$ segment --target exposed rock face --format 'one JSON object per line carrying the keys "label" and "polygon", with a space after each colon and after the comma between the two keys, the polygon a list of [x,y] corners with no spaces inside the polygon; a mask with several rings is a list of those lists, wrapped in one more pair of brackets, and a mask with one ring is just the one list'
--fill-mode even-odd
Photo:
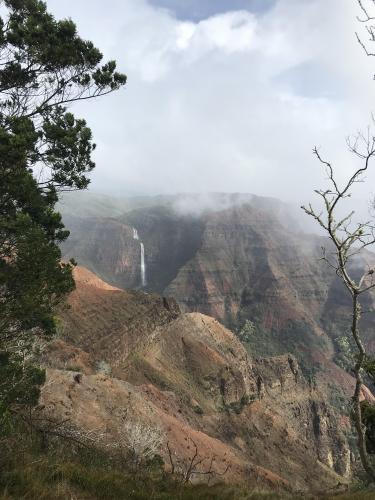
{"label": "exposed rock face", "polygon": [[[73,221],[72,241],[65,247],[66,255],[75,257],[119,288],[139,287],[139,244],[133,240],[132,228],[136,227],[144,244],[148,274],[148,291],[157,291],[176,298],[184,314],[180,314],[177,304],[172,300],[137,292],[101,289],[84,282],[70,298],[71,309],[64,313],[64,355],[59,358],[56,350],[51,366],[66,367],[67,355],[78,361],[84,373],[90,374],[99,360],[110,364],[113,375],[142,390],[142,395],[162,412],[198,432],[230,448],[237,458],[251,468],[256,464],[304,489],[341,482],[334,474],[347,477],[350,471],[350,452],[340,429],[347,424],[327,402],[332,383],[349,397],[354,389],[352,376],[337,366],[332,340],[346,332],[350,311],[346,294],[334,273],[320,262],[321,246],[327,243],[323,238],[304,234],[278,204],[263,200],[246,199],[244,203],[232,204],[219,212],[210,210],[194,217],[180,215],[169,207],[138,208],[117,219],[82,219]],[[239,341],[218,323],[197,312],[211,315],[228,326],[241,326],[246,318],[254,322],[261,346],[252,351],[253,342],[247,342],[250,358]],[[365,315],[361,324],[367,344],[371,349],[375,344],[373,335],[374,321],[371,315]],[[170,430],[182,455],[184,448],[179,431]],[[265,358],[265,353],[280,354],[291,351],[295,354]],[[361,271],[365,262],[361,256],[356,264],[356,270]],[[373,401],[373,395],[365,388],[362,395]],[[369,296],[364,307],[373,307],[373,297]],[[369,253],[364,260],[373,263],[374,257]],[[311,469],[320,471],[312,477]]]}
{"label": "exposed rock face", "polygon": [[[196,444],[198,451],[198,459],[202,461],[202,470],[208,470],[212,457],[216,457],[212,464],[213,476],[215,481],[215,473],[220,474],[231,464],[225,479],[230,482],[248,481],[278,489],[290,486],[289,482],[268,469],[249,462],[232,446],[191,427],[181,415],[173,415],[171,409],[171,396],[158,391],[154,386],[136,387],[120,380],[100,375],[82,376],[77,384],[75,373],[48,369],[47,374],[47,385],[43,388],[39,406],[36,410],[40,419],[43,414],[58,422],[69,422],[68,428],[80,431],[81,435],[102,436],[98,446],[105,444],[107,451],[113,445],[115,450],[124,433],[124,426],[130,422],[141,423],[149,429],[158,429],[164,436],[160,452],[167,465],[168,457],[166,443],[177,457],[188,465],[191,454],[192,442]],[[168,408],[164,409],[152,402],[152,397],[168,402]],[[200,476],[196,475],[195,480],[201,480]]]}
{"label": "exposed rock face", "polygon": [[303,436],[309,444],[310,452],[314,449],[316,456],[321,463],[333,469],[339,474],[345,477],[349,476],[351,471],[350,454],[349,446],[340,429],[341,425],[339,417],[327,403],[324,395],[305,380],[299,369],[296,359],[291,354],[267,359],[259,359],[255,365],[255,370],[264,382],[263,398],[272,400],[275,406],[289,424],[285,430],[286,434],[293,432]]}
{"label": "exposed rock face", "polygon": [[[345,477],[349,477],[351,472],[351,453],[349,448],[343,437],[337,434],[337,428],[338,420],[333,416],[332,411],[324,401],[316,401],[312,400],[310,403],[309,412],[306,416],[306,423],[313,423],[313,428],[315,439],[316,452],[318,457],[321,462],[334,469],[341,475]],[[336,445],[332,449],[332,442]]]}
{"label": "exposed rock face", "polygon": [[[144,243],[145,247],[146,262],[148,271],[148,282],[147,289],[162,294],[166,288],[175,278],[180,270],[188,261],[194,257],[200,246],[204,226],[204,222],[199,218],[191,216],[180,215],[167,208],[159,207],[153,207],[149,209],[139,209],[133,211],[122,218],[125,223],[137,228],[141,239]],[[124,280],[125,287],[129,286]]]}
{"label": "exposed rock face", "polygon": [[129,368],[126,378],[135,383],[157,382],[161,387],[175,389],[176,381],[180,384],[179,391],[185,391],[189,400],[193,400],[202,408],[207,410],[223,406],[227,403],[240,402],[243,397],[253,397],[255,393],[255,386],[250,362],[246,352],[241,344],[230,331],[226,329],[215,320],[200,314],[191,313],[182,315],[173,321],[162,327],[155,330],[152,335],[153,339],[138,356],[137,364]]}
{"label": "exposed rock face", "polygon": [[[276,470],[271,458],[280,452],[280,434],[289,433],[290,454],[298,456],[298,439],[304,441],[310,449],[322,463],[344,476],[350,472],[349,450],[345,439],[339,430],[334,411],[325,404],[323,395],[310,387],[301,374],[296,359],[289,355],[251,361],[243,347],[233,335],[216,321],[200,314],[184,314],[156,333],[152,343],[139,359],[126,377],[135,383],[151,381],[168,390],[177,393],[200,408],[205,416],[204,425],[199,418],[196,425],[203,425],[206,430],[222,440],[228,431],[230,441],[255,432],[254,419],[256,414],[261,427],[271,425],[273,437],[267,441],[268,446],[266,454],[262,446],[256,449],[249,443],[254,460],[283,476],[285,469]],[[292,435],[298,436],[297,443],[290,443]],[[272,408],[273,417],[270,422],[268,411]],[[219,415],[224,411],[224,416]]]}
{"label": "exposed rock face", "polygon": [[265,211],[260,211],[249,204],[208,215],[200,249],[191,261],[182,269],[166,291],[171,294],[184,306],[190,310],[198,310],[223,320],[235,317],[240,309],[257,306],[263,308],[263,320],[268,327],[280,328],[288,319],[302,318],[306,315],[318,312],[324,303],[328,288],[326,274],[319,268],[314,260],[317,248],[314,239],[303,242],[276,217]]}
{"label": "exposed rock face", "polygon": [[[67,419],[81,430],[105,432],[107,442],[116,442],[125,422],[141,421],[165,432],[165,442],[160,451],[168,464],[166,441],[181,460],[187,462],[191,453],[192,438],[207,464],[214,455],[218,474],[231,465],[224,479],[228,481],[254,480],[273,485],[288,485],[294,488],[320,490],[344,481],[350,472],[349,450],[334,410],[327,405],[322,394],[304,379],[295,358],[291,354],[268,359],[251,359],[237,337],[214,319],[198,313],[181,314],[173,301],[137,292],[124,292],[107,285],[85,270],[77,269],[77,289],[70,298],[70,309],[62,311],[65,326],[64,341],[60,339],[44,357],[44,363],[59,370],[48,370],[48,380],[41,399],[41,411],[56,419]],[[93,374],[99,360],[109,365],[115,377]],[[79,384],[75,378],[76,371],[61,371],[61,368],[82,371]],[[60,364],[67,361],[80,362],[77,368]]]}
{"label": "exposed rock face", "polygon": [[[191,215],[185,215],[173,208],[171,197],[143,199],[144,208],[137,208],[120,217],[116,211],[116,218],[84,217],[66,215],[64,219],[72,234],[62,249],[65,257],[73,257],[105,280],[121,288],[136,288],[140,286],[140,245],[133,237],[134,226],[144,243],[148,273],[148,290],[175,297],[185,311],[198,311],[213,316],[228,324],[242,316],[253,316],[254,312],[268,329],[282,329],[289,319],[308,321],[319,332],[320,320],[327,315],[327,311],[344,303],[342,290],[330,269],[319,262],[322,245],[328,245],[324,238],[306,234],[300,229],[283,204],[275,200],[247,195],[218,195],[215,199],[218,206],[223,205],[224,209],[217,211],[211,209]],[[202,204],[202,199],[196,197],[196,205]],[[136,198],[132,205],[142,205]]]}
{"label": "exposed rock face", "polygon": [[181,313],[176,302],[172,299],[136,291],[124,291],[108,285],[84,268],[79,267],[74,270],[74,275],[77,287],[75,291],[69,296],[67,309],[63,307],[61,333],[68,342],[91,354],[96,362],[103,360],[110,362],[115,367],[121,367],[125,362],[128,356],[136,351],[139,347],[148,342],[148,333],[159,326],[169,322]]}

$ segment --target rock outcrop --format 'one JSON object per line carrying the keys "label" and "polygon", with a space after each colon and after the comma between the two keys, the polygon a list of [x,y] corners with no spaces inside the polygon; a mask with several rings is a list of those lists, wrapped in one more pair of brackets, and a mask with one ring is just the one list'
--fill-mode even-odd
{"label": "rock outcrop", "polygon": [[158,326],[165,324],[177,317],[180,313],[179,307],[174,299],[132,290],[126,291],[110,286],[85,268],[77,267],[74,271],[74,276],[76,283],[76,290],[69,296],[66,306],[62,306],[61,315],[60,335],[69,343],[89,353],[94,364],[104,360],[110,363],[115,368],[121,369],[128,356],[137,351],[141,346],[149,341],[148,334]]}

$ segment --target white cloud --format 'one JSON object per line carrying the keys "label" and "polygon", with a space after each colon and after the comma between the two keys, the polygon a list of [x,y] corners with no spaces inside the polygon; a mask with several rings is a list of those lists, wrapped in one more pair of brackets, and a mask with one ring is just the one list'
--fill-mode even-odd
{"label": "white cloud", "polygon": [[[184,50],[188,51],[194,49],[201,53],[216,50],[222,51],[227,55],[237,52],[244,52],[254,49],[256,21],[255,16],[245,11],[238,11],[214,16],[197,24],[189,23],[190,31],[189,36],[185,42]],[[187,23],[181,23],[182,27]]]}
{"label": "white cloud", "polygon": [[[246,11],[230,12],[211,17],[198,23],[179,21],[168,10],[154,8],[144,0],[107,0],[105,8],[100,0],[92,0],[88,11],[86,2],[49,0],[48,4],[58,16],[71,16],[77,23],[82,33],[104,49],[106,56],[116,58],[130,79],[126,89],[96,103],[88,103],[75,111],[85,114],[98,141],[97,164],[92,186],[97,190],[145,192],[151,193],[181,191],[242,191],[301,201],[322,182],[321,170],[310,154],[314,144],[321,145],[331,157],[338,160],[342,175],[350,168],[350,158],[345,154],[345,136],[367,123],[375,95],[375,84],[372,80],[372,60],[365,57],[355,40],[356,14],[355,2],[345,0],[280,0],[272,10],[257,16]],[[301,96],[297,83],[288,76],[293,69],[306,65],[314,69],[319,88],[315,94],[313,85]],[[328,85],[338,92],[322,97],[320,90]]]}

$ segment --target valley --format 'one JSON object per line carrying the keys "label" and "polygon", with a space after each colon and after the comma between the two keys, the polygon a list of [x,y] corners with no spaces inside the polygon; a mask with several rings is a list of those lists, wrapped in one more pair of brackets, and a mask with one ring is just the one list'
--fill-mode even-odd
{"label": "valley", "polygon": [[[175,298],[183,312],[199,312],[214,317],[233,331],[240,332],[248,319],[255,326],[253,336],[248,337],[253,353],[261,355],[283,354],[292,350],[302,365],[318,365],[335,357],[335,339],[348,333],[341,330],[350,312],[350,303],[335,273],[321,261],[323,246],[330,245],[324,238],[304,231],[301,227],[302,216],[298,220],[290,207],[277,200],[246,195],[215,194],[210,197],[195,195],[128,200],[121,202],[128,207],[124,215],[100,218],[98,212],[103,209],[104,199],[95,215],[80,217],[74,216],[62,207],[67,227],[71,230],[71,235],[63,247],[64,258],[74,258],[104,280],[123,289],[137,289]],[[141,287],[141,249],[139,241],[133,238],[134,227],[137,231],[145,249],[145,264],[147,271],[147,286]],[[356,258],[357,274],[374,262],[374,255],[368,252]],[[364,335],[370,346],[374,324],[371,314],[363,319]],[[367,309],[373,308],[372,295],[365,304]],[[95,212],[96,203],[92,203],[91,214]],[[132,202],[137,208],[130,208]]]}
{"label": "valley", "polygon": [[[335,337],[341,335],[338,319],[343,323],[350,311],[336,278],[319,260],[323,238],[305,234],[282,203],[249,196],[245,201],[235,199],[222,210],[205,209],[201,214],[180,213],[169,199],[160,206],[140,206],[116,217],[100,217],[92,206],[90,216],[80,217],[65,213],[65,222],[72,234],[63,247],[64,258],[74,257],[79,263],[74,275],[77,287],[60,312],[59,337],[50,344],[40,361],[47,369],[48,381],[40,399],[48,418],[60,419],[64,416],[75,426],[88,432],[103,428],[107,443],[118,440],[121,426],[128,421],[159,429],[164,438],[160,451],[167,469],[175,466],[168,451],[173,449],[173,457],[181,468],[187,467],[194,446],[201,461],[193,481],[205,481],[205,467],[215,465],[209,475],[214,482],[223,479],[227,482],[255,481],[268,487],[312,492],[332,488],[349,480],[357,465],[347,404],[354,387],[354,379],[336,360],[338,355]],[[366,338],[371,346],[372,321],[366,320]],[[365,386],[361,397],[371,402],[375,399]],[[365,266],[373,256],[362,256],[358,266]],[[82,373],[79,384],[74,382],[74,373]]]}
{"label": "valley", "polygon": [[[60,337],[50,344],[40,361],[47,369],[47,382],[42,391],[40,406],[43,415],[52,421],[65,419],[82,433],[103,434],[106,444],[120,440],[122,426],[129,422],[159,429],[163,436],[161,453],[168,469],[169,465],[167,442],[179,466],[187,467],[194,443],[203,462],[199,470],[203,472],[214,457],[214,467],[210,479],[238,483],[248,481],[274,489],[316,491],[323,486],[327,488],[348,480],[351,473],[351,455],[345,434],[349,424],[327,403],[321,390],[307,381],[293,356],[287,354],[269,358],[251,358],[235,335],[214,319],[199,313],[181,313],[175,302],[140,292],[127,292],[109,286],[85,269],[77,268],[75,272],[77,287],[69,299],[69,309],[62,313],[63,325]],[[202,481],[198,471],[193,480]],[[76,382],[76,373],[81,373],[80,380]]]}

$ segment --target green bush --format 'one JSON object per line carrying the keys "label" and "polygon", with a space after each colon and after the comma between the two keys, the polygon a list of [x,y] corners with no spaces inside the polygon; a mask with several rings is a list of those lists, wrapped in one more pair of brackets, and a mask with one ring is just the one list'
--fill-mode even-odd
{"label": "green bush", "polygon": [[40,393],[40,388],[45,381],[45,371],[28,363],[25,363],[20,355],[0,351],[0,435],[4,432],[10,423],[9,419],[13,408],[28,407],[37,404]]}

